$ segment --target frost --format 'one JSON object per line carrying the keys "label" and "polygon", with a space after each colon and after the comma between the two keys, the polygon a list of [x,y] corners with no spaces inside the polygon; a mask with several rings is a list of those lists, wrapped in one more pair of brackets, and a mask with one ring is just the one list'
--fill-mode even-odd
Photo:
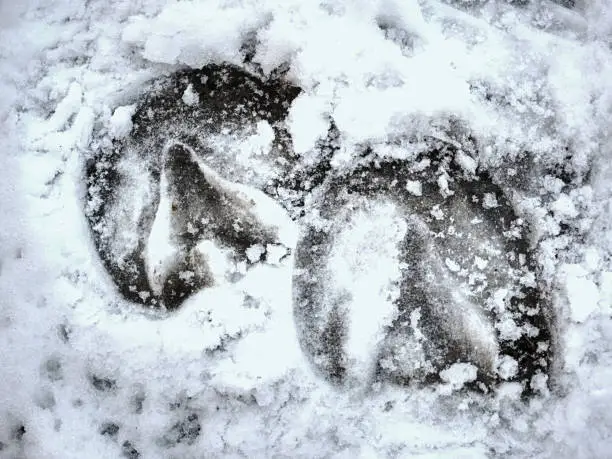
{"label": "frost", "polygon": [[[330,256],[332,282],[329,293],[341,297],[348,294],[345,308],[350,311],[350,333],[347,337],[347,351],[356,373],[349,377],[361,380],[369,377],[375,369],[370,367],[372,360],[371,352],[376,352],[384,336],[383,331],[396,314],[391,300],[397,294],[394,290],[400,274],[397,258],[397,243],[406,231],[406,224],[399,218],[393,204],[378,203],[359,210],[339,236],[339,242]],[[382,240],[387,240],[383,246],[378,243]]]}

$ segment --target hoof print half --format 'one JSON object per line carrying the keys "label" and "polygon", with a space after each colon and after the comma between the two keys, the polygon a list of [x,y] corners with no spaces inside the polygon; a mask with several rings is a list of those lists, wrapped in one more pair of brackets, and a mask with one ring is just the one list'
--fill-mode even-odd
{"label": "hoof print half", "polygon": [[250,265],[262,259],[268,245],[283,246],[276,227],[261,221],[247,187],[233,184],[215,172],[227,166],[226,175],[233,179],[235,170],[227,163],[230,147],[219,138],[239,139],[252,134],[262,125],[272,133],[270,157],[281,156],[291,151],[290,140],[283,123],[289,104],[300,90],[284,82],[273,80],[263,81],[231,65],[211,65],[199,70],[183,71],[154,82],[138,103],[129,134],[124,138],[99,143],[88,163],[87,172],[88,198],[85,209],[98,253],[122,295],[130,301],[154,307],[176,309],[193,293],[215,284],[219,276],[235,279]]}
{"label": "hoof print half", "polygon": [[[543,296],[537,289],[537,274],[525,224],[515,213],[511,204],[486,174],[468,178],[442,160],[442,153],[432,149],[415,168],[396,160],[380,160],[328,178],[318,191],[315,207],[318,218],[307,220],[297,245],[294,281],[294,313],[301,345],[313,364],[326,379],[342,386],[363,387],[378,381],[388,381],[401,384],[446,383],[487,391],[501,381],[521,381],[526,394],[531,391],[530,380],[540,374],[547,375],[550,362],[550,312]],[[389,277],[385,284],[378,280],[381,275]]]}

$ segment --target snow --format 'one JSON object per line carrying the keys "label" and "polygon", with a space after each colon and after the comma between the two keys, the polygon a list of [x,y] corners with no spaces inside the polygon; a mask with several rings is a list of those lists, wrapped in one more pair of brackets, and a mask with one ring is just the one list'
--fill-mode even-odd
{"label": "snow", "polygon": [[599,290],[595,282],[589,279],[588,272],[584,268],[579,265],[573,264],[568,264],[560,267],[560,275],[565,277],[563,283],[568,300],[570,309],[570,316],[573,321],[580,323],[584,322],[598,307],[599,295]]}
{"label": "snow", "polygon": [[109,123],[109,133],[111,138],[118,139],[125,138],[130,132],[133,126],[132,121],[132,117],[135,113],[136,107],[134,104],[129,106],[122,106],[115,109]]}
{"label": "snow", "polygon": [[[582,3],[572,10],[546,0],[521,6],[502,2],[373,1],[223,1],[0,1],[0,166],[4,174],[0,187],[0,369],[4,389],[0,394],[0,458],[156,457],[608,457],[612,448],[612,372],[612,170],[610,166],[612,107],[612,4],[606,0]],[[529,271],[519,282],[544,289],[555,321],[550,352],[554,356],[550,373],[536,375],[529,383],[536,393],[526,400],[514,379],[522,364],[509,355],[499,355],[497,341],[538,337],[539,329],[521,323],[510,309],[511,286],[487,276],[506,262],[493,231],[475,229],[462,259],[456,246],[440,257],[440,288],[454,285],[454,310],[447,311],[445,327],[463,329],[505,382],[486,394],[471,389],[478,381],[479,363],[457,362],[440,371],[440,382],[404,386],[377,382],[368,388],[335,387],[318,374],[300,345],[292,309],[292,268],[300,224],[262,189],[283,170],[272,157],[276,127],[266,121],[209,139],[225,156],[202,170],[253,200],[258,220],[279,226],[279,241],[250,246],[243,266],[213,241],[203,241],[196,249],[206,255],[217,283],[192,295],[176,312],[150,310],[122,298],[96,251],[85,214],[102,203],[86,199],[85,169],[94,149],[130,136],[139,95],[156,77],[221,61],[236,64],[264,78],[284,68],[286,79],[303,90],[288,108],[286,125],[297,161],[308,168],[322,161],[317,144],[327,137],[330,119],[334,120],[340,145],[328,162],[338,172],[363,159],[364,150],[377,159],[395,158],[414,174],[433,174],[440,203],[457,199],[457,177],[448,171],[453,162],[467,178],[486,170],[529,227],[528,242],[537,251],[538,278]],[[377,202],[353,213],[337,236],[328,281],[352,295],[347,347],[354,380],[368,381],[376,354],[388,344],[384,334],[395,318],[400,270],[396,245],[407,229],[392,204]],[[162,199],[147,241],[147,277],[158,291],[177,251],[167,226],[172,205]],[[128,204],[116,218],[117,226],[133,224],[153,194],[146,169],[135,154],[121,159],[128,180],[122,192]],[[415,335],[384,365],[421,365],[420,309],[406,318]],[[441,204],[421,211],[444,229],[435,240],[444,240],[469,226]],[[435,168],[421,155],[432,141],[461,148]],[[493,327],[478,309],[477,283],[490,282],[487,306],[502,318]],[[413,199],[428,199],[427,182],[414,177],[398,185]],[[113,247],[119,259],[138,243],[135,234],[121,233]],[[503,197],[489,192],[478,199],[483,212],[502,211]],[[192,84],[176,97],[189,108],[202,103]],[[317,208],[317,190],[305,195],[305,207]],[[487,226],[468,213],[474,228]]]}
{"label": "snow", "polygon": [[333,277],[331,291],[340,290],[340,296],[347,293],[351,296],[348,306],[349,334],[346,345],[348,358],[355,374],[348,377],[360,381],[369,379],[373,372],[373,357],[378,351],[384,339],[384,330],[396,316],[396,310],[392,301],[398,296],[397,285],[400,278],[397,245],[406,232],[406,223],[400,219],[394,206],[383,202],[371,204],[353,214],[346,228],[342,230],[338,236],[338,241],[330,257],[331,272]]}
{"label": "snow", "polygon": [[477,369],[474,365],[467,363],[455,363],[447,369],[440,372],[440,375],[443,381],[454,390],[461,388],[466,383],[476,380],[477,374]]}
{"label": "snow", "polygon": [[198,104],[199,102],[199,97],[195,91],[194,92],[193,85],[189,84],[183,94],[182,99],[184,103],[190,106],[194,106]]}
{"label": "snow", "polygon": [[406,190],[408,191],[412,194],[416,196],[421,196],[422,194],[422,186],[420,182],[418,181],[409,180],[406,184]]}

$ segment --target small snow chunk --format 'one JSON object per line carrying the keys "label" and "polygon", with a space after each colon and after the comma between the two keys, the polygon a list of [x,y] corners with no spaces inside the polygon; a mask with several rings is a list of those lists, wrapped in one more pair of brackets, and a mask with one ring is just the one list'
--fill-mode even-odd
{"label": "small snow chunk", "polygon": [[474,264],[479,270],[483,270],[487,267],[488,263],[488,261],[484,259],[477,256],[475,256],[474,260]]}
{"label": "small snow chunk", "polygon": [[270,264],[277,265],[281,264],[282,259],[288,254],[288,250],[285,246],[278,244],[268,244],[266,247],[266,262]]}
{"label": "small snow chunk", "polygon": [[246,255],[250,263],[254,263],[260,261],[261,257],[265,252],[265,248],[260,244],[255,244],[247,249],[246,251]]}
{"label": "small snow chunk", "polygon": [[187,105],[192,107],[198,105],[199,101],[199,95],[194,91],[193,86],[192,84],[189,84],[185,90],[182,97],[182,101]]}
{"label": "small snow chunk", "polygon": [[454,261],[448,258],[446,258],[445,261],[445,263],[448,269],[453,272],[455,273],[460,271],[460,265],[458,264]]}
{"label": "small snow chunk", "polygon": [[562,194],[556,201],[552,203],[551,207],[553,211],[558,218],[573,218],[577,217],[579,213],[574,204],[571,198],[566,194]]}
{"label": "small snow chunk", "polygon": [[575,322],[580,323],[584,322],[589,316],[593,312],[597,309],[600,294],[596,284],[587,277],[588,273],[582,266],[575,264],[566,264],[561,269],[565,291],[569,304],[571,317]]}
{"label": "small snow chunk", "polygon": [[556,194],[560,193],[564,186],[564,182],[560,179],[556,177],[550,175],[546,175],[543,180],[543,187],[545,191]]}
{"label": "small snow chunk", "polygon": [[441,209],[439,205],[436,205],[431,209],[430,214],[437,220],[442,220],[444,217],[444,213],[442,209]]}
{"label": "small snow chunk", "polygon": [[133,127],[132,118],[136,110],[136,105],[130,105],[128,106],[121,106],[116,108],[110,120],[109,133],[112,138],[117,139],[122,139],[128,135]]}
{"label": "small snow chunk", "polygon": [[476,160],[469,156],[467,154],[460,150],[455,157],[455,160],[460,167],[466,172],[470,174],[475,174],[477,166]]}
{"label": "small snow chunk", "polygon": [[522,333],[522,330],[516,323],[509,314],[508,314],[499,321],[496,326],[499,332],[500,339],[505,340],[513,341],[521,337]]}
{"label": "small snow chunk", "polygon": [[255,399],[257,403],[260,407],[266,407],[270,405],[274,402],[275,396],[275,392],[268,386],[264,386],[266,387],[258,388],[253,394]]}
{"label": "small snow chunk", "polygon": [[288,123],[293,142],[294,150],[297,154],[302,154],[308,151],[314,147],[317,140],[325,136],[329,127],[329,123],[325,116],[327,108],[327,103],[324,98],[303,94],[294,100],[289,111],[289,118]]}
{"label": "small snow chunk", "polygon": [[515,376],[518,372],[518,363],[515,359],[507,355],[501,357],[498,363],[498,373],[502,379],[508,380]]}
{"label": "small snow chunk", "polygon": [[506,299],[508,296],[509,290],[504,288],[500,288],[495,291],[492,296],[492,300],[493,306],[497,311],[501,312],[505,311],[506,307]]}
{"label": "small snow chunk", "polygon": [[535,276],[535,273],[529,272],[519,278],[519,283],[524,286],[527,287],[535,287],[537,284]]}
{"label": "small snow chunk", "polygon": [[413,172],[421,172],[428,168],[431,164],[431,160],[427,158],[425,158],[421,160],[412,165],[410,169]]}
{"label": "small snow chunk", "polygon": [[422,196],[422,186],[421,182],[417,181],[408,180],[406,184],[405,189],[410,193],[415,196]]}
{"label": "small snow chunk", "polygon": [[473,364],[467,363],[455,363],[448,368],[440,372],[440,378],[454,389],[460,389],[467,382],[475,381],[477,377],[477,368]]}
{"label": "small snow chunk", "polygon": [[455,193],[449,189],[448,175],[447,174],[443,174],[438,177],[437,183],[439,187],[440,194],[445,198],[453,195]]}
{"label": "small snow chunk", "polygon": [[548,376],[544,374],[540,373],[533,376],[530,384],[531,388],[540,393],[544,394],[548,393],[548,385],[547,387]]}
{"label": "small snow chunk", "polygon": [[483,208],[488,209],[495,208],[499,206],[496,196],[494,193],[485,193],[483,199]]}
{"label": "small snow chunk", "polygon": [[519,283],[524,286],[527,287],[536,287],[537,283],[536,282],[535,274],[533,272],[529,272],[519,278]]}

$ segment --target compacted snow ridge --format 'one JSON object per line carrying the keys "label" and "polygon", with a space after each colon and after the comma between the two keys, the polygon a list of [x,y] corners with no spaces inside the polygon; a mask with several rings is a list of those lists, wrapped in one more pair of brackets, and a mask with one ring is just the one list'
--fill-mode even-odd
{"label": "compacted snow ridge", "polygon": [[314,458],[601,458],[612,457],[612,62],[612,3],[608,0],[581,1],[289,0],[89,0],[0,0],[0,215],[0,458]]}

